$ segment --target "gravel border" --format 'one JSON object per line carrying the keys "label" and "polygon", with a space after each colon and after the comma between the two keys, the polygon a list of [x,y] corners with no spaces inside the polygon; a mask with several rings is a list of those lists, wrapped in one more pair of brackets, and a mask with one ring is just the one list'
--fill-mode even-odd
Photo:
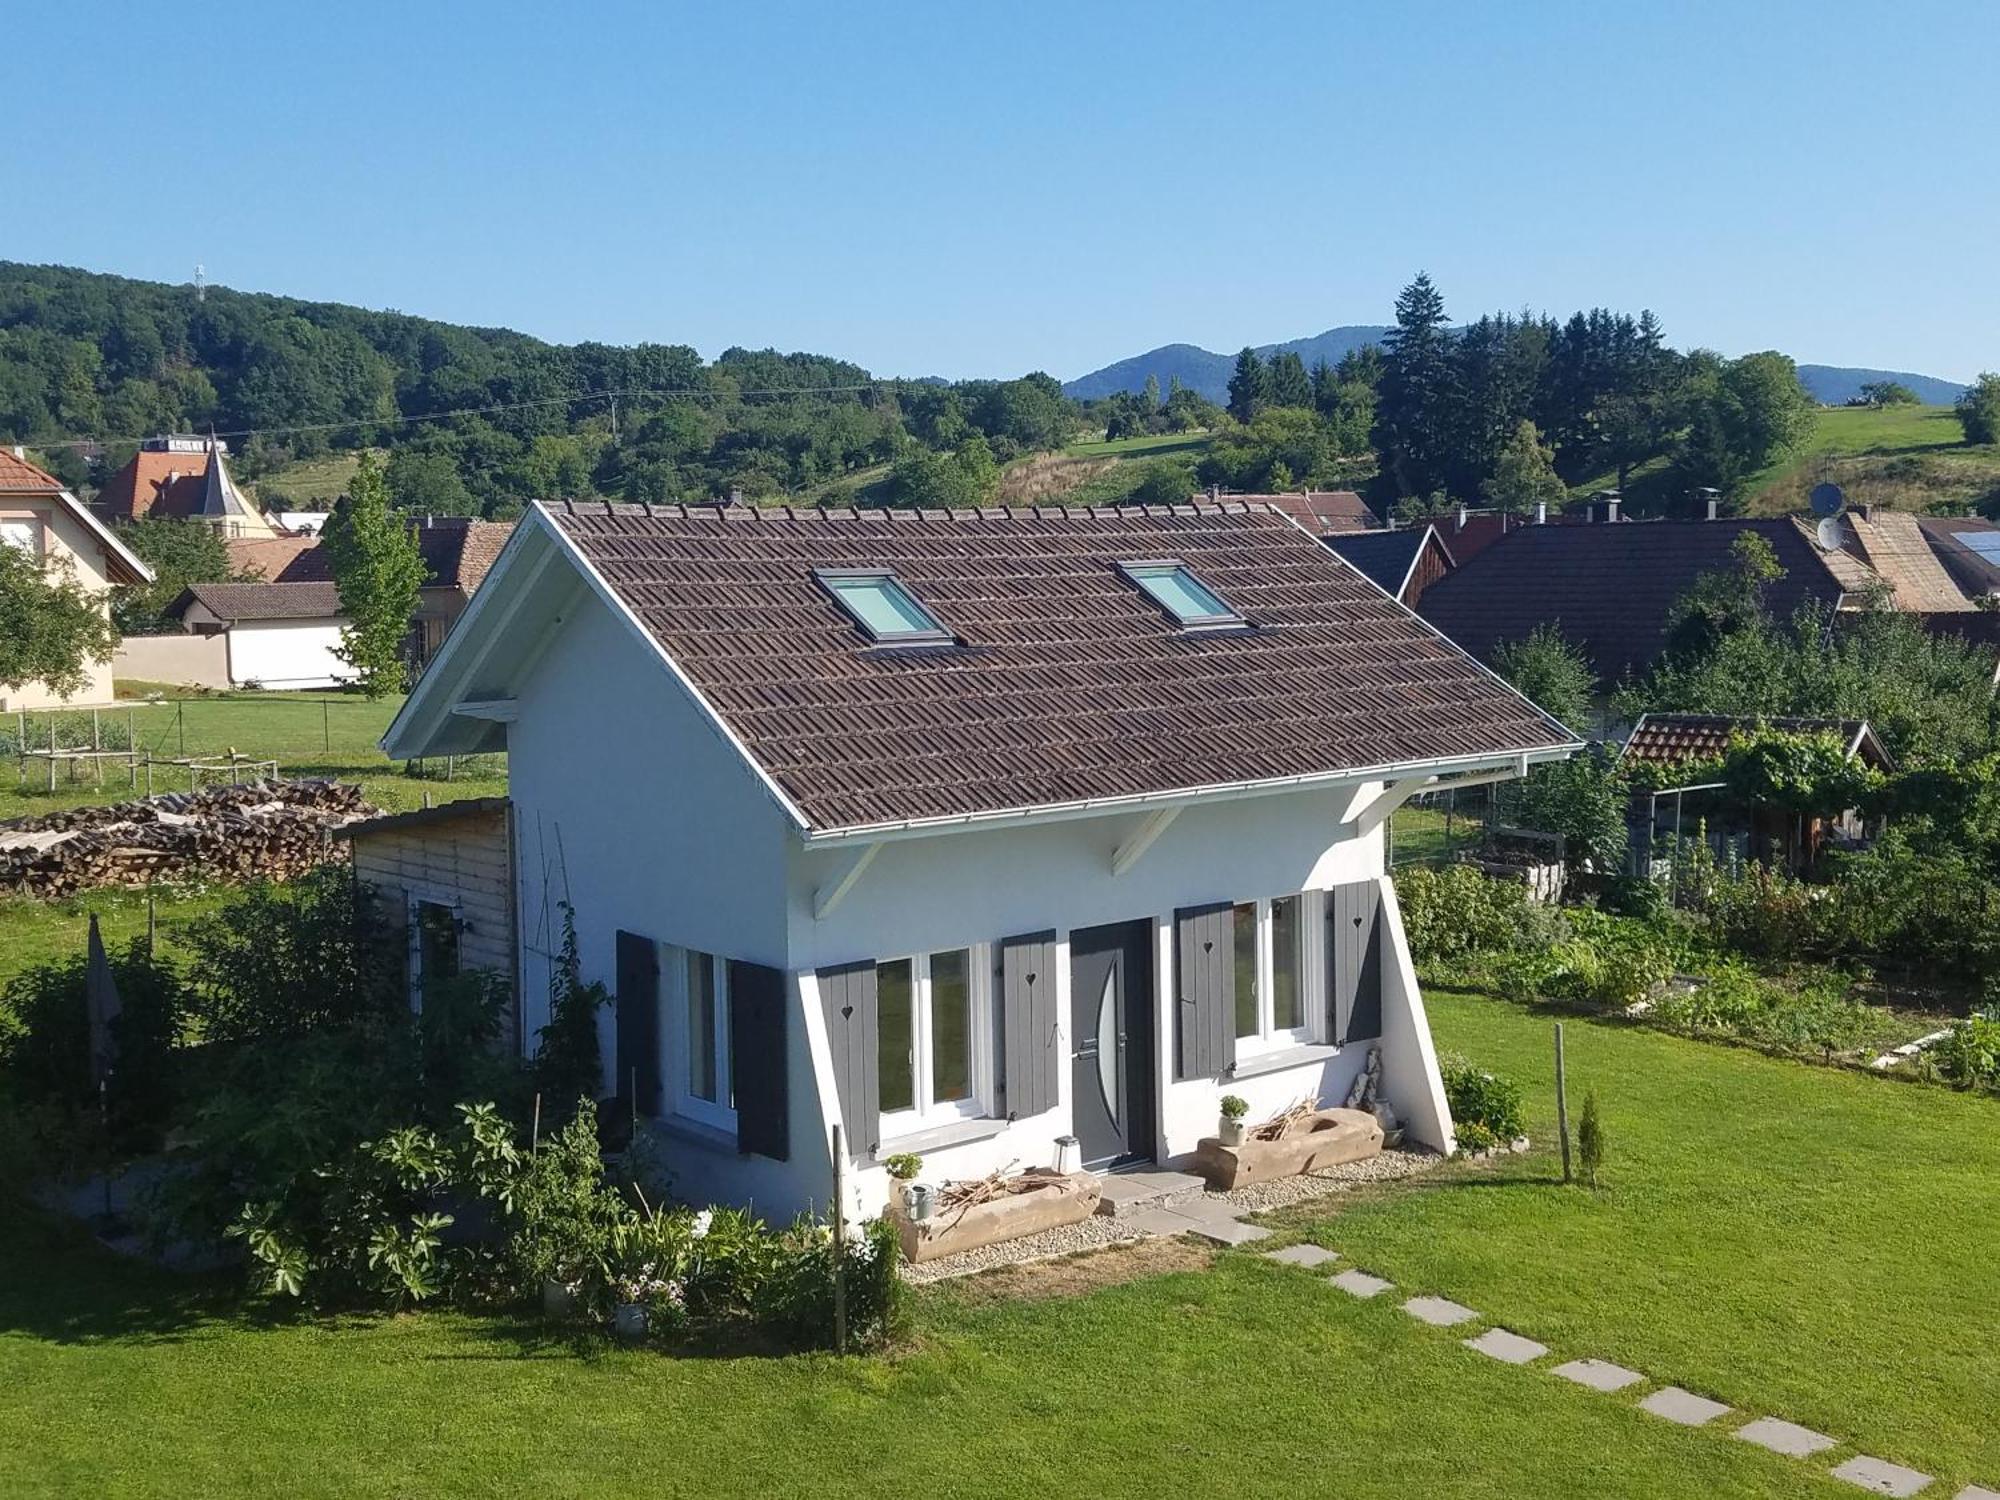
{"label": "gravel border", "polygon": [[1208,1199],[1223,1199],[1243,1213],[1260,1213],[1351,1190],[1355,1186],[1410,1178],[1444,1165],[1446,1158],[1427,1147],[1410,1144],[1385,1149],[1374,1157],[1305,1174],[1269,1180],[1221,1194],[1208,1194]]}
{"label": "gravel border", "polygon": [[1005,1267],[1047,1260],[1118,1244],[1133,1243],[1149,1237],[1144,1231],[1133,1228],[1129,1221],[1112,1216],[1094,1214],[1078,1222],[1042,1232],[965,1251],[920,1264],[903,1263],[899,1272],[907,1283],[920,1285]]}

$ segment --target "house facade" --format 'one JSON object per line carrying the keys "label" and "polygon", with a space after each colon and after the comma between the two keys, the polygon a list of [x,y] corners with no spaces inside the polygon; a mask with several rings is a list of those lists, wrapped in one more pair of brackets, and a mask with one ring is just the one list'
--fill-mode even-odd
{"label": "house facade", "polygon": [[1452,1127],[1383,854],[1382,820],[1414,791],[1504,778],[1575,749],[1570,737],[1274,510],[1230,505],[1116,512],[842,513],[536,506],[383,741],[394,758],[507,749],[515,830],[522,1034],[532,1045],[570,912],[583,971],[617,997],[601,1019],[606,1094],[616,1093],[662,1136],[681,1194],[782,1214],[829,1198],[837,1124],[860,1212],[886,1201],[886,1156],[915,1151],[944,1179],[1069,1160],[1094,1169],[1185,1159],[1214,1128],[1220,1097],[1240,1093],[1259,1120],[1304,1097],[1338,1104],[1377,1050],[1384,1098],[1413,1138],[1448,1149]]}
{"label": "house facade", "polygon": [[331,688],[356,679],[360,673],[338,654],[347,618],[341,614],[338,592],[332,583],[208,583],[191,585],[167,611],[190,636],[221,637],[225,643],[225,670],[229,686],[286,690]]}
{"label": "house facade", "polygon": [[[0,544],[28,554],[49,574],[66,576],[99,600],[108,617],[112,587],[152,582],[152,571],[55,478],[26,460],[18,449],[0,449]],[[0,683],[0,712],[105,704],[113,701],[113,666],[110,660],[89,664],[86,684],[65,699],[44,683],[30,682],[13,689]]]}

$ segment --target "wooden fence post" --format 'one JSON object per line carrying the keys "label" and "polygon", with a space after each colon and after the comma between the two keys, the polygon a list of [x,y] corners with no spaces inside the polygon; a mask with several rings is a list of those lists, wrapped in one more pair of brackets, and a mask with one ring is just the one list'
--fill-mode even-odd
{"label": "wooden fence post", "polygon": [[1566,1079],[1563,1023],[1557,1021],[1554,1030],[1557,1107],[1564,1184],[1572,1183],[1571,1147],[1566,1098]]}

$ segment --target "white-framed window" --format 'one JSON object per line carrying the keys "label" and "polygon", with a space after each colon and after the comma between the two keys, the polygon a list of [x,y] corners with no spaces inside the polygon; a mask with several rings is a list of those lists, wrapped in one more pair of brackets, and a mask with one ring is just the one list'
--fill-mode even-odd
{"label": "white-framed window", "polygon": [[992,988],[984,944],[877,962],[876,973],[880,1106],[884,1139],[958,1118],[979,1117],[990,1112],[993,1094]]}
{"label": "white-framed window", "polygon": [[671,944],[660,944],[660,969],[662,985],[661,1076],[666,1082],[675,1114],[728,1132],[736,1129],[736,1113],[732,1088],[727,961],[712,954]]}
{"label": "white-framed window", "polygon": [[41,521],[33,516],[23,517],[0,517],[0,544],[11,547],[39,560],[43,554],[43,530]]}
{"label": "white-framed window", "polygon": [[1271,899],[1240,903],[1234,907],[1235,1025],[1239,1053],[1296,1045],[1313,1040],[1313,1018],[1320,1013],[1318,971],[1310,938],[1318,905],[1315,893],[1299,893]]}

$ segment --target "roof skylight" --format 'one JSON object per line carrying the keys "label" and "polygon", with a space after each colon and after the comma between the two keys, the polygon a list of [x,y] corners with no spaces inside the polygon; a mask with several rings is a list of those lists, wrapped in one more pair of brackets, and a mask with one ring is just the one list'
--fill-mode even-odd
{"label": "roof skylight", "polygon": [[1184,627],[1194,629],[1244,625],[1246,620],[1198,579],[1183,563],[1169,560],[1119,563],[1120,570]]}
{"label": "roof skylight", "polygon": [[880,644],[911,644],[950,643],[955,637],[886,569],[819,569],[815,575],[847,613],[867,632],[872,642]]}

